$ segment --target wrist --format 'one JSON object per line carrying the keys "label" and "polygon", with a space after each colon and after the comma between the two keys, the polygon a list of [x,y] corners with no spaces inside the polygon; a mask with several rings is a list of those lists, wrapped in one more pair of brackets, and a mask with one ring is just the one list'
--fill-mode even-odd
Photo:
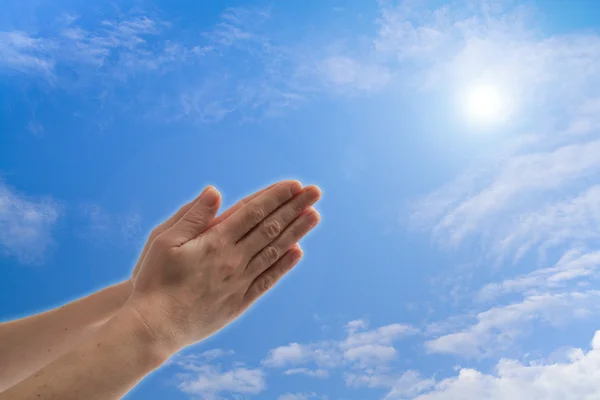
{"label": "wrist", "polygon": [[161,363],[165,361],[181,349],[181,347],[175,336],[165,323],[160,318],[155,316],[148,310],[144,306],[134,305],[132,301],[128,301],[119,312],[119,318],[126,320],[136,341],[147,347],[148,351]]}

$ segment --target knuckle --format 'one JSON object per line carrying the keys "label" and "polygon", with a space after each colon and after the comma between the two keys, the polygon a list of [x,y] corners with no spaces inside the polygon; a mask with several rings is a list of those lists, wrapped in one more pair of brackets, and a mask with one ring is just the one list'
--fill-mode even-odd
{"label": "knuckle", "polygon": [[305,217],[302,221],[298,221],[301,223],[295,224],[297,225],[293,228],[292,233],[296,236],[304,234],[309,228],[311,224],[310,220],[306,218]]}
{"label": "knuckle", "polygon": [[223,249],[224,245],[222,241],[219,237],[214,236],[207,238],[207,239],[204,246],[206,253],[211,254],[218,253]]}
{"label": "knuckle", "polygon": [[196,211],[191,210],[186,214],[185,218],[188,222],[194,225],[200,225],[204,223],[206,218],[204,217],[206,216],[201,213]]}
{"label": "knuckle", "polygon": [[273,246],[267,246],[263,251],[261,255],[262,260],[264,265],[269,265],[275,262],[279,257],[280,253],[277,247]]}
{"label": "knuckle", "polygon": [[294,216],[300,214],[304,209],[303,205],[298,202],[295,202],[292,206],[292,212]]}
{"label": "knuckle", "polygon": [[265,211],[261,207],[257,206],[255,206],[248,211],[247,218],[248,223],[252,225],[256,225],[262,221],[264,219],[265,215]]}
{"label": "knuckle", "polygon": [[275,282],[274,278],[269,275],[265,275],[265,276],[261,278],[260,282],[258,283],[258,287],[260,291],[261,292],[265,292],[269,290],[274,286]]}
{"label": "knuckle", "polygon": [[290,190],[283,190],[278,194],[277,199],[277,200],[279,203],[283,203],[289,200],[292,195]]}
{"label": "knuckle", "polygon": [[228,260],[223,262],[220,268],[220,271],[224,277],[224,280],[227,281],[231,279],[235,273],[237,268],[237,264],[232,260]]}
{"label": "knuckle", "polygon": [[261,226],[261,232],[262,236],[266,239],[273,239],[279,235],[281,231],[281,225],[277,220],[273,219],[265,223]]}
{"label": "knuckle", "polygon": [[161,251],[163,251],[167,250],[171,248],[171,244],[167,236],[165,235],[158,235],[153,241],[151,246],[156,248]]}
{"label": "knuckle", "polygon": [[149,240],[153,240],[155,239],[164,231],[162,223],[153,229],[152,230],[149,235]]}

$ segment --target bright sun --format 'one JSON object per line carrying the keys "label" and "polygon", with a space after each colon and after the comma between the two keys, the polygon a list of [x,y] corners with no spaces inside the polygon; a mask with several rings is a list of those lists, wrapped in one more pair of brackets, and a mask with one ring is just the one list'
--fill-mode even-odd
{"label": "bright sun", "polygon": [[471,86],[466,92],[463,102],[464,111],[468,119],[472,122],[479,124],[493,124],[501,122],[507,115],[508,109],[507,100],[501,91],[496,86],[485,84]]}

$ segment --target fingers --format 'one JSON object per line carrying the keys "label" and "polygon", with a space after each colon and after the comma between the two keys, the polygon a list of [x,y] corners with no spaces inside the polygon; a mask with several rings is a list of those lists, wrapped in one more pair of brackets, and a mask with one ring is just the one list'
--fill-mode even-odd
{"label": "fingers", "polygon": [[183,217],[185,215],[198,199],[201,196],[198,196],[192,201],[188,203],[183,206],[174,214],[165,221],[154,228],[145,244],[132,273],[132,276],[135,277],[140,268],[153,240],[158,236],[167,230]]}
{"label": "fingers", "polygon": [[197,197],[195,199],[184,205],[174,214],[161,224],[160,227],[163,232],[171,227],[177,222],[189,211],[202,195],[204,192]]}
{"label": "fingers", "polygon": [[172,245],[176,247],[194,238],[207,229],[217,214],[221,200],[221,196],[217,189],[209,185],[203,192],[198,199],[186,213],[164,233]]}
{"label": "fingers", "polygon": [[301,191],[301,184],[297,181],[286,181],[274,186],[249,202],[228,218],[219,225],[219,230],[226,240],[231,242],[236,243],[270,214],[280,206],[289,200],[295,195]]}
{"label": "fingers", "polygon": [[266,293],[271,288],[286,274],[295,266],[302,257],[303,253],[299,245],[295,244],[274,264],[252,281],[242,301],[242,308],[245,310],[260,297]]}
{"label": "fingers", "polygon": [[[154,229],[150,235],[148,240],[145,244],[132,274],[134,276],[138,271],[153,240],[158,236],[170,228],[184,216],[198,200],[204,192],[202,192],[198,197],[183,206],[174,214]],[[274,183],[246,197],[239,201],[213,220],[206,229],[207,229],[220,223],[259,195],[270,189],[279,183]]]}
{"label": "fingers", "polygon": [[246,197],[239,201],[221,214],[216,218],[215,218],[211,224],[211,226],[216,225],[226,219],[232,215],[255,198],[273,187],[280,183],[275,183],[256,192]]}
{"label": "fingers", "polygon": [[261,250],[250,262],[244,272],[250,279],[254,279],[272,266],[291,248],[303,237],[318,224],[320,220],[320,216],[316,210],[312,207],[292,222],[281,234],[280,236],[269,245]]}
{"label": "fingers", "polygon": [[[315,186],[308,186],[302,190],[299,194],[280,207],[265,219],[242,239],[237,244],[248,256],[247,260],[251,259],[260,251],[276,239],[285,229],[289,225],[303,212],[309,207],[319,200],[321,196],[321,192],[319,188]],[[288,248],[287,246],[283,251],[278,254],[282,255]],[[295,241],[288,244],[292,245]]]}

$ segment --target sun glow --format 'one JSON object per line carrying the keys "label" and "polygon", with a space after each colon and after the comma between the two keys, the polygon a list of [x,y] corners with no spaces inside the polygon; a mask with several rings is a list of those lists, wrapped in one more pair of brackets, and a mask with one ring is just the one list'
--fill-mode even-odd
{"label": "sun glow", "polygon": [[474,85],[467,89],[461,102],[464,109],[465,116],[473,123],[480,124],[496,124],[501,122],[507,118],[509,109],[506,96],[497,86],[486,84]]}

